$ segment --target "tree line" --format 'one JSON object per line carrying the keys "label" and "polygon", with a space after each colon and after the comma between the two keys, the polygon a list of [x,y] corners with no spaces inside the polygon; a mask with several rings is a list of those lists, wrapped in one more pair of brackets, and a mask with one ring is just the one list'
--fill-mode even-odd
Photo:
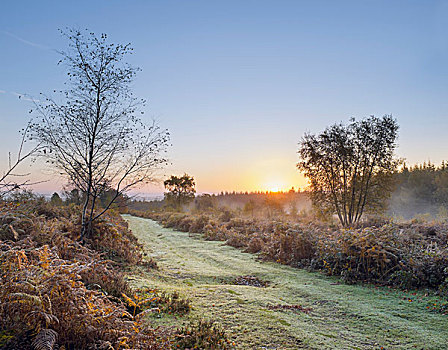
{"label": "tree line", "polygon": [[443,162],[438,167],[430,162],[426,162],[422,164],[411,166],[404,165],[400,171],[395,174],[395,188],[391,196],[388,214],[406,219],[410,219],[417,214],[421,214],[428,215],[432,218],[448,218],[448,162]]}

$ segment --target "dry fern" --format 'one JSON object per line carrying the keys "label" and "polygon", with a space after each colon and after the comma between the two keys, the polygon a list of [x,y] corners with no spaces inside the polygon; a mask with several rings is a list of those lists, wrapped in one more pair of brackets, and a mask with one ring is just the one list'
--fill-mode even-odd
{"label": "dry fern", "polygon": [[53,330],[51,329],[41,329],[38,334],[34,337],[32,344],[35,350],[53,350],[54,347],[56,343],[58,334]]}
{"label": "dry fern", "polygon": [[[4,241],[0,238],[0,330],[13,331],[16,337],[37,350],[58,348],[75,349],[121,349],[125,348],[140,349],[169,349],[168,331],[161,329],[155,330],[127,312],[126,308],[122,301],[114,296],[121,296],[121,293],[132,294],[121,273],[116,271],[113,261],[104,259],[104,255],[86,246],[82,246],[75,240],[76,218],[70,218],[70,214],[59,217],[53,216],[36,216],[31,209],[0,203],[0,226],[0,230],[5,229],[8,240]],[[133,240],[125,225],[115,225],[111,234],[125,237],[117,243],[117,250],[123,258],[132,251]],[[11,231],[10,224],[20,237],[15,242]],[[99,239],[110,238],[109,233],[102,232]],[[115,249],[114,243],[108,242],[108,248]],[[101,229],[108,230],[113,226],[105,225]],[[139,300],[140,306],[144,300]],[[115,221],[120,222],[118,216]],[[27,230],[19,231],[23,227]],[[27,222],[22,224],[21,219]]]}

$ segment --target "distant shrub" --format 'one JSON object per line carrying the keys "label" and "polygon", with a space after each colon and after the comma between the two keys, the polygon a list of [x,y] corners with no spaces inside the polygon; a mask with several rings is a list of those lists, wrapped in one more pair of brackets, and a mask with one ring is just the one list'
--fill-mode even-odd
{"label": "distant shrub", "polygon": [[203,233],[204,229],[208,223],[209,221],[209,217],[204,215],[199,215],[201,216],[194,217],[194,219],[191,223],[188,230],[189,232],[202,233]]}
{"label": "distant shrub", "polygon": [[390,275],[389,278],[388,282],[391,284],[403,289],[408,289],[415,288],[418,284],[419,286],[419,281],[417,277],[415,276],[413,272],[409,271],[401,270],[397,270]]}
{"label": "distant shrub", "polygon": [[231,246],[237,248],[242,248],[247,246],[247,238],[246,236],[241,234],[237,231],[235,229],[231,228],[226,231],[226,239],[227,237],[226,243]]}
{"label": "distant shrub", "polygon": [[257,253],[261,252],[265,245],[265,243],[260,237],[256,236],[253,236],[249,241],[247,245],[246,251],[250,253]]}
{"label": "distant shrub", "polygon": [[123,299],[130,313],[137,315],[145,311],[149,310],[153,312],[159,313],[174,314],[182,316],[190,312],[191,308],[190,300],[181,297],[178,292],[169,293],[156,289],[145,288],[141,289],[138,289],[131,294],[123,295]]}
{"label": "distant shrub", "polygon": [[176,334],[176,339],[173,345],[175,348],[184,349],[202,349],[207,350],[230,349],[234,348],[231,342],[227,337],[225,331],[217,324],[211,321],[199,320],[201,321],[193,322],[179,330]]}
{"label": "distant shrub", "polygon": [[233,215],[231,211],[227,209],[224,209],[221,214],[220,213],[219,220],[222,222],[228,222],[232,219]]}

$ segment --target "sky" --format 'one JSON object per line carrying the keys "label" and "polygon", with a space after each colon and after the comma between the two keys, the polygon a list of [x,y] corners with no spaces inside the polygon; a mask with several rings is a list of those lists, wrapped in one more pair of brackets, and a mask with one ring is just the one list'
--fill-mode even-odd
{"label": "sky", "polygon": [[[305,188],[306,180],[296,169],[298,143],[305,132],[318,133],[330,124],[373,115],[393,114],[400,125],[398,156],[412,164],[430,161],[437,164],[448,157],[448,1],[413,0],[375,1],[298,1],[275,0],[205,1],[188,0],[130,1],[18,1],[4,0],[0,15],[0,169],[6,169],[8,151],[15,152],[19,141],[18,131],[28,122],[31,103],[28,99],[63,88],[66,77],[64,67],[58,66],[59,52],[68,46],[58,30],[69,27],[107,34],[113,43],[132,43],[135,53],[129,59],[130,64],[142,68],[132,86],[135,95],[148,100],[144,117],[148,123],[153,118],[171,133],[170,164],[159,176],[190,174],[195,178],[198,192],[243,191]],[[47,181],[34,187],[36,191],[43,193],[59,190],[66,182],[41,165],[26,165],[34,178]],[[160,184],[140,189],[140,193],[161,193],[164,187]]]}

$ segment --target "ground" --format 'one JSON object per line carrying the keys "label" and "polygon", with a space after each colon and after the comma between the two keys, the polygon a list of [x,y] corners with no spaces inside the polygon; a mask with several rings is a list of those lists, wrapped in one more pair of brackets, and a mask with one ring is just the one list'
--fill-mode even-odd
{"label": "ground", "polygon": [[[224,326],[237,349],[438,349],[448,349],[448,316],[430,310],[432,299],[423,292],[405,292],[382,287],[343,284],[339,279],[274,263],[260,261],[255,255],[242,252],[223,243],[206,241],[199,236],[164,228],[151,220],[124,215],[131,229],[144,245],[149,257],[156,259],[160,268],[156,270],[134,269],[129,277],[131,283],[137,287],[156,287],[170,291],[177,291],[192,301],[193,309],[190,315],[181,319],[170,316],[150,319],[158,325],[173,325],[201,317],[217,321]],[[235,279],[247,275],[255,276],[260,280],[270,282],[266,288],[233,284]],[[299,305],[304,308],[312,308],[309,312],[291,309],[272,309],[268,307],[277,305]]]}

